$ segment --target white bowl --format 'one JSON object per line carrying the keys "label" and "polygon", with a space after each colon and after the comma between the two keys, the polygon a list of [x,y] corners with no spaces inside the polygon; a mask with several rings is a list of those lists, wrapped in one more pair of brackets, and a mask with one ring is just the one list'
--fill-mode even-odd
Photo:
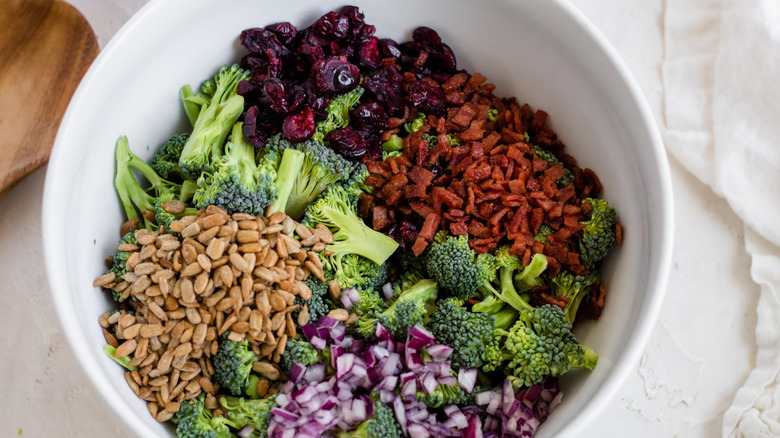
{"label": "white bowl", "polygon": [[[460,67],[483,74],[498,86],[496,95],[511,96],[550,113],[550,123],[581,166],[595,169],[605,187],[603,195],[618,209],[624,228],[624,244],[609,257],[602,272],[608,287],[608,303],[599,322],[582,325],[576,334],[601,355],[596,371],[573,373],[563,380],[564,401],[537,433],[539,438],[572,436],[608,402],[637,361],[658,315],[670,266],[673,233],[671,185],[664,149],[652,118],[640,92],[621,60],[603,37],[573,6],[563,0],[496,0],[476,2],[465,0],[396,0],[392,2],[356,2],[380,36],[406,40],[414,28],[423,24],[435,28],[454,50]],[[327,11],[343,6],[342,1],[322,0],[271,2],[251,0],[159,0],[151,2],[126,24],[95,61],[76,92],[62,122],[49,163],[44,194],[43,231],[47,271],[54,300],[63,328],[84,370],[108,404],[140,437],[171,436],[173,430],[158,424],[126,385],[122,369],[102,353],[104,340],[96,319],[112,305],[91,282],[105,271],[103,259],[115,251],[122,214],[112,185],[114,144],[119,136],[127,134],[132,149],[143,158],[150,158],[156,146],[186,126],[177,92],[183,84],[197,85],[224,64],[236,61],[242,51],[236,39],[241,30],[287,20],[302,28]]]}

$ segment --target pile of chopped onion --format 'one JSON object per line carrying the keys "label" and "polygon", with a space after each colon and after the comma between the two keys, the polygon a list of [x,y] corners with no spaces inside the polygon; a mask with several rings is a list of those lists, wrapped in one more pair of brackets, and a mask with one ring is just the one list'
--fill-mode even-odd
{"label": "pile of chopped onion", "polygon": [[[317,437],[329,430],[352,430],[375,414],[374,398],[391,406],[405,435],[416,437],[452,437],[529,436],[560,401],[561,395],[556,386],[547,388],[534,386],[517,394],[508,379],[502,387],[476,394],[476,404],[462,409],[455,405],[443,406],[441,417],[416,398],[418,392],[433,393],[439,385],[458,385],[470,394],[475,388],[478,370],[462,368],[455,374],[448,359],[453,351],[451,347],[435,343],[433,335],[421,326],[411,327],[405,343],[397,341],[389,330],[378,324],[375,340],[369,341],[357,340],[346,334],[346,325],[332,318],[323,317],[315,324],[308,324],[302,328],[303,333],[317,349],[329,348],[331,363],[306,366],[295,364],[291,369],[283,393],[276,397],[277,407],[273,409],[268,431],[269,438]],[[486,418],[483,425],[480,415]]]}

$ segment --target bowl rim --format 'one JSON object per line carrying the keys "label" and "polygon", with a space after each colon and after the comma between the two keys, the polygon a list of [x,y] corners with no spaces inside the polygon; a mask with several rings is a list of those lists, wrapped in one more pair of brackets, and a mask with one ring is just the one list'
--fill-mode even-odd
{"label": "bowl rim", "polygon": [[[620,358],[609,371],[610,374],[594,393],[591,400],[570,423],[563,425],[557,436],[575,436],[586,425],[611,401],[638,361],[646,346],[659,315],[667,287],[672,261],[674,226],[674,209],[670,168],[666,152],[656,122],[642,91],[625,63],[605,36],[577,7],[565,0],[553,0],[548,2],[573,20],[594,42],[609,60],[628,90],[634,107],[638,110],[645,133],[652,147],[652,156],[656,162],[653,169],[659,178],[657,190],[663,203],[654,208],[660,212],[662,234],[654,239],[659,248],[654,265],[657,269],[649,272],[647,290],[639,316],[628,339],[628,343]],[[44,187],[42,213],[42,232],[45,267],[50,290],[58,318],[69,344],[88,379],[114,412],[127,411],[128,404],[116,391],[102,391],[111,383],[96,362],[89,358],[90,346],[78,330],[79,322],[72,310],[67,283],[54,281],[68,276],[58,256],[64,252],[65,244],[58,236],[62,231],[58,213],[66,200],[58,181],[62,166],[67,163],[68,156],[63,142],[70,136],[70,121],[93,77],[98,76],[111,55],[135,29],[142,22],[162,4],[164,0],[151,0],[132,16],[111,39],[91,65],[74,94],[58,129],[47,169]],[[130,416],[118,415],[129,428],[141,436],[155,436],[156,432]],[[512,0],[496,0],[507,3]]]}

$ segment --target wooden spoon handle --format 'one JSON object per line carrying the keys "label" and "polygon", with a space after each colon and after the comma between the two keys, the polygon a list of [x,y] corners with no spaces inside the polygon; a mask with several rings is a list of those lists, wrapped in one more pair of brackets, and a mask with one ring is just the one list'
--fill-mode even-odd
{"label": "wooden spoon handle", "polygon": [[[0,178],[0,197],[4,194],[22,178],[38,168],[48,160],[58,126],[75,89],[99,50],[97,40],[90,26],[81,14],[69,4],[59,0],[10,0],[10,9],[4,4],[4,12],[0,20],[0,78]],[[10,14],[13,23],[7,27],[2,26]]]}

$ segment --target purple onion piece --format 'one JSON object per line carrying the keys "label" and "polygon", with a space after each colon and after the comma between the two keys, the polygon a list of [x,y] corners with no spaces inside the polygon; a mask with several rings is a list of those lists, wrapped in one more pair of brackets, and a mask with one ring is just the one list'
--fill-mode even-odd
{"label": "purple onion piece", "polygon": [[477,368],[461,368],[458,373],[458,383],[463,390],[470,394],[473,390],[475,386],[477,377]]}

